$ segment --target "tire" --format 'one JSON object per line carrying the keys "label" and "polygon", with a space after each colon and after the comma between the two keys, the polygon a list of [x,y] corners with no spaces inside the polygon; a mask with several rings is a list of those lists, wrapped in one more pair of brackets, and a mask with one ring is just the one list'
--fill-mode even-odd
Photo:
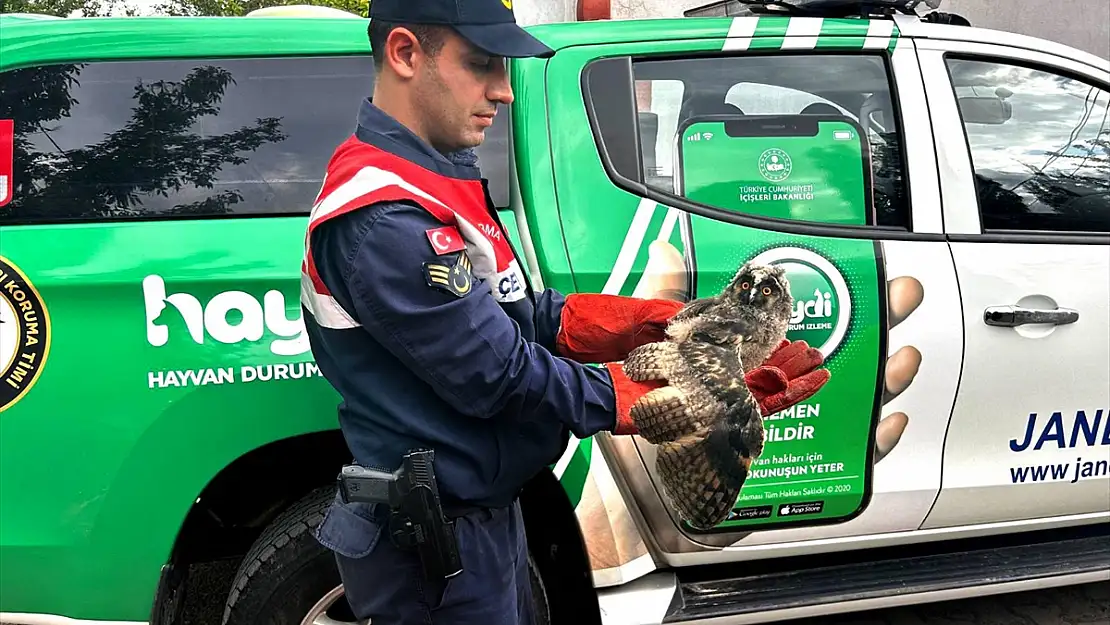
{"label": "tire", "polygon": [[[341,583],[333,554],[316,540],[311,531],[321,522],[335,495],[334,485],[312,491],[281,514],[265,529],[245,556],[235,576],[225,607],[223,625],[299,625],[312,606]],[[344,620],[354,621],[348,613]]]}
{"label": "tire", "polygon": [[[335,495],[334,485],[312,491],[281,514],[265,529],[245,556],[235,576],[224,610],[223,625],[300,625],[308,613],[327,595],[341,585],[333,554],[316,540],[312,531],[322,520]],[[530,551],[528,561],[533,597],[535,625],[551,625],[545,585]],[[340,596],[326,613],[333,621],[356,623],[345,602]]]}
{"label": "tire", "polygon": [[550,613],[545,585],[531,551],[528,551],[528,567],[532,593],[533,603],[533,625],[551,625]]}

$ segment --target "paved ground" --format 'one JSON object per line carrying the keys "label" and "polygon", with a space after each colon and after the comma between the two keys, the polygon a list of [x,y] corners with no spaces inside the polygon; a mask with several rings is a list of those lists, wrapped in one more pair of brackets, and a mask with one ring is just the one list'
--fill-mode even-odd
{"label": "paved ground", "polygon": [[[1000,596],[975,600],[956,601],[905,608],[788,622],[780,625],[1110,625],[1110,584],[1104,583],[1058,589]],[[221,592],[225,579],[230,573],[228,567],[217,565],[205,569],[193,589],[193,598]],[[219,625],[219,610],[202,610],[191,604],[184,625]]]}
{"label": "paved ground", "polygon": [[[975,600],[956,601],[906,608],[789,622],[780,625],[1110,625],[1110,584],[1104,583],[1034,592],[998,596]],[[233,571],[229,565],[217,564],[198,571],[197,583],[189,590],[192,598],[225,592],[224,587]],[[191,605],[185,625],[218,625],[220,620],[219,610],[204,612]]]}
{"label": "paved ground", "polygon": [[1110,584],[1105,583],[969,600],[957,601],[836,617],[827,619],[798,621],[783,625],[1110,625]]}

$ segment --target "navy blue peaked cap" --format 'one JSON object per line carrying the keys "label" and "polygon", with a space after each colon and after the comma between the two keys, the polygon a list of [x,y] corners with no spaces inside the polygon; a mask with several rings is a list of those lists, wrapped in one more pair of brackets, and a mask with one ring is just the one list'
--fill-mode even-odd
{"label": "navy blue peaked cap", "polygon": [[453,28],[463,37],[476,46],[493,55],[508,57],[533,57],[550,58],[555,52],[519,26],[516,22],[512,0],[371,0],[369,14],[371,20],[376,19],[397,23],[446,25]]}

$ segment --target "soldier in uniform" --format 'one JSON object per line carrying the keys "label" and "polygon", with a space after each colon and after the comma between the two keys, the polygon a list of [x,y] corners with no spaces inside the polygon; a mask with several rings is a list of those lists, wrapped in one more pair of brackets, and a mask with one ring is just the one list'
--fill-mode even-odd
{"label": "soldier in uniform", "polygon": [[394,545],[389,536],[389,506],[336,500],[315,534],[335,554],[348,600],[357,617],[377,624],[517,625],[531,623],[531,598],[525,534],[517,496],[524,484],[559,458],[572,433],[582,439],[601,431],[634,434],[627,407],[657,384],[635,384],[622,374],[619,362],[637,345],[662,339],[664,326],[682,303],[593,294],[563,295],[551,289],[533,291],[493,207],[473,154],[499,107],[514,100],[504,64],[507,57],[548,57],[554,52],[518,26],[508,0],[372,0],[368,32],[377,74],[372,100],[363,101],[354,133],[336,148],[309,221],[302,272],[302,305],[312,352],[322,374],[342,396],[338,421],[357,465],[393,472],[406,452],[417,447],[435,450],[434,469],[446,514],[454,523],[463,572],[446,580],[425,578],[418,553]]}

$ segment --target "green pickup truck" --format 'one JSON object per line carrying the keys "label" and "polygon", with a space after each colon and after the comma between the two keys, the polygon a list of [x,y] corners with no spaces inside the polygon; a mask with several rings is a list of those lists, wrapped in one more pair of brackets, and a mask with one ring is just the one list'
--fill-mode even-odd
{"label": "green pickup truck", "polygon": [[[973,27],[936,12],[917,16],[908,0],[888,0],[871,14],[844,5],[716,17],[548,24],[531,28],[557,55],[510,62],[516,101],[498,116],[478,154],[494,200],[536,287],[688,300],[717,293],[748,259],[786,266],[795,303],[789,335],[821,349],[833,377],[816,396],[782,413],[766,415],[767,445],[729,518],[708,532],[687,527],[670,506],[655,471],[653,446],[636,436],[573,439],[563,455],[522,494],[542,623],[754,623],[1110,579],[1110,323],[1110,62],[1057,43]],[[227,624],[345,623],[342,590],[331,555],[311,537],[350,455],[337,428],[337,396],[313,364],[301,317],[298,280],[306,221],[331,153],[353,131],[357,106],[372,90],[374,71],[363,18],[283,16],[69,19],[0,15],[0,623],[27,624],[180,624],[183,602],[208,602]],[[230,585],[203,596],[183,597],[195,564],[230,559],[239,567]]]}

